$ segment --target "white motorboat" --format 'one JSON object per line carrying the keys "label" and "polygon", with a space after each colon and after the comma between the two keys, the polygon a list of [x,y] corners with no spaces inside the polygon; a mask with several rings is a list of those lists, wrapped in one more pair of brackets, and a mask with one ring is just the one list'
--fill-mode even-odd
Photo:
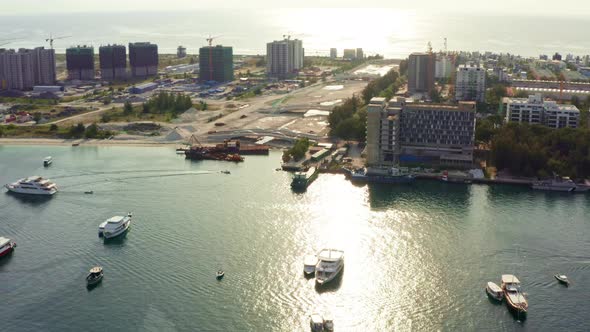
{"label": "white motorboat", "polygon": [[[554,176],[554,179],[538,181],[533,182],[532,187],[534,190],[553,191],[569,192],[573,192],[577,189],[577,185],[568,177],[564,177]],[[579,191],[583,191],[582,189]]]}
{"label": "white motorboat", "polygon": [[488,296],[498,301],[502,301],[504,296],[503,290],[496,284],[492,282],[488,282],[486,288],[486,292]]}
{"label": "white motorboat", "polygon": [[132,215],[130,212],[127,216],[115,216],[107,220],[99,225],[99,231],[98,229],[99,236],[104,236],[105,239],[108,239],[116,237],[126,232],[130,226]]}
{"label": "white motorboat", "polygon": [[11,192],[20,194],[35,195],[54,195],[57,191],[57,187],[54,183],[47,179],[45,179],[40,176],[30,176],[30,177],[21,179],[16,182],[9,184],[4,186]]}
{"label": "white motorboat", "polygon": [[325,284],[333,280],[342,270],[344,266],[344,252],[340,250],[332,249],[323,249],[318,255],[318,262],[316,266],[316,282],[321,285]]}
{"label": "white motorboat", "polygon": [[565,275],[564,275],[557,274],[553,276],[561,283],[568,287],[569,287],[570,282],[569,278]]}
{"label": "white motorboat", "polygon": [[6,256],[12,252],[16,246],[16,243],[13,242],[9,239],[4,237],[0,237],[0,257]]}
{"label": "white motorboat", "polygon": [[307,255],[304,259],[304,274],[307,275],[311,275],[315,273],[315,269],[318,262],[317,256],[313,255]]}
{"label": "white motorboat", "polygon": [[43,161],[43,165],[46,167],[51,165],[53,160],[51,156],[46,157]]}
{"label": "white motorboat", "polygon": [[323,332],[324,330],[324,320],[322,316],[319,314],[315,313],[310,316],[310,327],[312,332]]}

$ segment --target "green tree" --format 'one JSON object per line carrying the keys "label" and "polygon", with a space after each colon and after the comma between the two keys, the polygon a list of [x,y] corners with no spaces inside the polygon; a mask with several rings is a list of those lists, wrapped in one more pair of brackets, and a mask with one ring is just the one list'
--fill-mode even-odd
{"label": "green tree", "polygon": [[33,114],[33,119],[37,124],[41,121],[42,117],[42,114],[38,112],[37,112]]}
{"label": "green tree", "polygon": [[130,115],[133,111],[133,106],[130,101],[126,101],[124,104],[124,108],[123,113],[126,115]]}
{"label": "green tree", "polygon": [[98,136],[99,131],[98,126],[94,123],[93,123],[86,128],[84,135],[87,138],[97,138]]}
{"label": "green tree", "polygon": [[57,129],[59,129],[57,124],[51,124],[49,129],[51,132],[55,132],[59,130]]}

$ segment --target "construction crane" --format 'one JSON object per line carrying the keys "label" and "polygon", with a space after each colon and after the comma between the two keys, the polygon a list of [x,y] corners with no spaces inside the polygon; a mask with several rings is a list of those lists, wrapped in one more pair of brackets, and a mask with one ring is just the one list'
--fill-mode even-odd
{"label": "construction crane", "polygon": [[209,47],[209,81],[213,81],[213,45],[213,40],[222,36],[220,35],[212,37],[210,34],[209,37],[205,39],[208,43]]}
{"label": "construction crane", "polygon": [[427,44],[427,52],[428,54],[432,54],[432,50],[433,50],[431,42],[429,41]]}
{"label": "construction crane", "polygon": [[22,38],[12,38],[8,39],[0,39],[0,46],[6,45],[12,43],[13,41],[21,39]]}
{"label": "construction crane", "polygon": [[45,39],[45,41],[50,43],[50,49],[53,49],[53,41],[56,40],[68,38],[73,36],[70,35],[66,36],[53,37],[51,33],[50,34],[49,38]]}
{"label": "construction crane", "polygon": [[444,41],[444,50],[445,56],[448,52],[447,45],[447,39],[445,36]]}

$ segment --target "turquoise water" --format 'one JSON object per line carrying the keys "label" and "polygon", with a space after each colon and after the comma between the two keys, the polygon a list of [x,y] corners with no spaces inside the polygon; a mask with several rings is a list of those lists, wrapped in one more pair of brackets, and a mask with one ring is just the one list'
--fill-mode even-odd
{"label": "turquoise water", "polygon": [[[540,193],[525,188],[505,186],[465,186],[426,181],[407,186],[356,187],[339,175],[321,175],[303,195],[290,191],[290,174],[274,171],[280,162],[280,152],[273,152],[269,157],[247,156],[245,163],[191,162],[175,155],[173,148],[115,147],[33,147],[0,146],[0,184],[36,173],[53,179],[62,190],[49,200],[35,200],[0,192],[0,234],[19,243],[11,257],[0,260],[0,322],[6,331],[93,331],[97,330],[178,331],[308,331],[308,317],[312,312],[331,313],[338,331],[461,331],[466,330],[587,331],[590,287],[590,241],[589,196]],[[302,273],[303,257],[326,247],[344,249],[347,263],[342,278],[329,288],[317,289]],[[487,300],[483,288],[488,280],[498,282],[502,273],[516,273],[529,297],[530,311],[526,320],[517,320],[502,306]],[[130,211],[134,213],[132,229],[123,240],[105,243],[97,237],[98,224],[110,217]],[[101,285],[88,292],[84,278],[89,267],[102,264],[106,275]],[[570,289],[557,284],[552,275],[565,272],[574,282]],[[46,169],[41,165],[45,155],[53,155],[55,164]],[[214,275],[220,267],[226,271],[225,279],[217,281]],[[231,170],[231,175],[220,174],[220,170]],[[95,195],[83,195],[86,190],[93,190]]]}

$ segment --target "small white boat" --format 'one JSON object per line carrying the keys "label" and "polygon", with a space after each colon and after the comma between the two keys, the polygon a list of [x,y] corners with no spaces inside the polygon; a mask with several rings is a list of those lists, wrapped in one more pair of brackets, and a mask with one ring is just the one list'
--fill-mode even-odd
{"label": "small white boat", "polygon": [[344,252],[340,250],[332,249],[323,249],[318,255],[318,262],[316,266],[316,282],[320,285],[326,284],[334,279],[339,275],[342,270],[344,266]]}
{"label": "small white boat", "polygon": [[223,270],[218,270],[220,271],[217,271],[216,277],[219,281],[220,280],[224,277],[225,274]]}
{"label": "small white boat", "polygon": [[115,216],[100,224],[98,229],[99,237],[102,236],[106,239],[114,238],[126,232],[130,226],[132,215],[130,212],[128,215],[123,217],[124,216]]}
{"label": "small white boat", "polygon": [[6,256],[12,252],[16,246],[16,243],[13,242],[9,239],[4,237],[0,237],[0,257]]}
{"label": "small white boat", "polygon": [[559,282],[563,284],[567,287],[569,286],[570,282],[570,281],[566,275],[563,275],[557,274],[553,276],[559,281]]}
{"label": "small white boat", "polygon": [[310,327],[312,332],[321,332],[325,331],[324,328],[324,320],[322,316],[316,313],[315,313],[310,316]]}
{"label": "small white boat", "polygon": [[488,282],[486,288],[486,292],[488,296],[498,301],[502,301],[504,296],[504,293],[500,286],[492,282]]}
{"label": "small white boat", "polygon": [[85,191],[84,194],[93,194],[93,191],[91,190],[89,191]]}
{"label": "small white boat", "polygon": [[93,286],[99,283],[102,279],[104,274],[103,272],[103,268],[99,266],[97,266],[90,269],[89,273],[86,278],[87,284],[87,286]]}
{"label": "small white boat", "polygon": [[307,255],[304,259],[304,274],[307,275],[311,275],[315,273],[315,269],[318,262],[318,258],[314,255]]}
{"label": "small white boat", "polygon": [[51,156],[46,157],[43,161],[43,165],[46,167],[50,166],[52,164],[52,160],[53,161]]}

